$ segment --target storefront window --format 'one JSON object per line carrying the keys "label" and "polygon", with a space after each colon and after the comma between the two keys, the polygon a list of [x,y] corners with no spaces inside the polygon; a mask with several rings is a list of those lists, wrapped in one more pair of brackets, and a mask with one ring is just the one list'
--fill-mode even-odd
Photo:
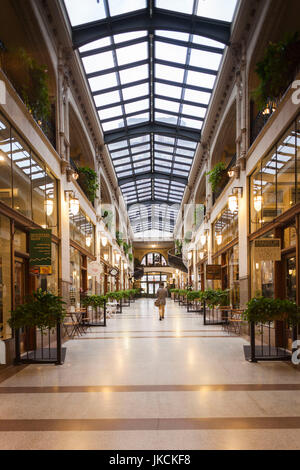
{"label": "storefront window", "polygon": [[70,238],[75,241],[80,245],[86,250],[89,251],[93,256],[94,252],[94,248],[95,242],[94,235],[95,231],[94,226],[89,219],[81,209],[76,217],[70,213],[69,215],[70,225]]}
{"label": "storefront window", "polygon": [[28,218],[31,218],[32,214],[31,209],[31,164],[30,149],[20,137],[20,136],[12,130],[12,151],[11,151],[13,166],[13,208]]}
{"label": "storefront window", "polygon": [[300,155],[299,151],[300,141],[296,132],[296,124],[295,121],[292,125],[268,155],[264,157],[251,177],[250,186],[251,196],[250,201],[251,205],[250,209],[251,219],[251,232],[255,232],[265,224],[271,222],[278,216],[285,212],[298,202],[300,201],[300,192],[299,187],[296,192],[297,182],[297,168],[300,163],[299,159]]}
{"label": "storefront window", "polygon": [[81,272],[80,253],[74,248],[70,246],[70,304],[75,307],[80,306],[80,294],[81,276]]}
{"label": "storefront window", "polygon": [[229,209],[227,205],[226,207],[221,213],[216,220],[213,225],[213,245],[214,253],[218,252],[221,249],[233,240],[238,237],[238,212],[232,213]]}
{"label": "storefront window", "polygon": [[7,339],[11,337],[11,331],[7,323],[10,316],[11,306],[11,292],[12,288],[11,283],[11,254],[10,243],[11,239],[10,228],[10,223],[9,219],[3,216],[0,216],[0,339]]}
{"label": "storefront window", "polygon": [[46,225],[45,196],[46,182],[46,173],[44,168],[42,164],[36,156],[31,158],[31,173],[32,195],[32,201],[33,221],[44,228]]}
{"label": "storefront window", "polygon": [[[274,261],[257,261],[255,258],[255,254],[254,241],[251,244],[251,265],[252,270],[251,281],[251,296],[263,296],[269,298],[274,297],[274,269],[275,265]],[[268,233],[261,238],[272,238],[274,234]]]}
{"label": "storefront window", "polygon": [[0,115],[0,200],[6,204],[11,207],[12,205],[12,182],[11,159],[10,157],[11,153],[11,146],[10,127],[8,123]]}

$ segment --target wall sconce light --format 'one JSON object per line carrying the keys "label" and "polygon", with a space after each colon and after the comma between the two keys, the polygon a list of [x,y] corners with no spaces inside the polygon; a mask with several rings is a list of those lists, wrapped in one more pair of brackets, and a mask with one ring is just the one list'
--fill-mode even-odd
{"label": "wall sconce light", "polygon": [[188,254],[188,260],[190,261],[191,260],[193,256],[193,252],[191,250]]}
{"label": "wall sconce light", "polygon": [[121,255],[119,253],[115,253],[115,258],[117,265],[119,263]]}
{"label": "wall sconce light", "polygon": [[92,238],[89,234],[87,237],[86,235],[86,246],[89,247],[90,247],[92,242]]}
{"label": "wall sconce light", "polygon": [[78,215],[80,208],[80,206],[78,198],[74,196],[72,196],[69,201],[70,209],[71,212],[73,216],[74,216]]}
{"label": "wall sconce light", "polygon": [[107,237],[103,236],[101,239],[102,246],[105,247],[106,247],[107,243],[108,242]]}
{"label": "wall sconce light", "polygon": [[46,213],[48,217],[52,215],[53,214],[54,206],[54,200],[49,198],[46,198],[44,202],[44,208],[45,206]]}
{"label": "wall sconce light", "polygon": [[222,234],[217,234],[216,237],[217,244],[219,247],[222,243]]}
{"label": "wall sconce light", "polygon": [[202,246],[205,245],[206,241],[206,234],[202,234],[200,238],[200,241]]}
{"label": "wall sconce light", "polygon": [[204,258],[204,252],[202,252],[204,251],[200,252],[199,257],[200,255],[200,260],[203,260]]}
{"label": "wall sconce light", "polygon": [[235,173],[236,172],[232,169],[228,171],[228,174],[229,178],[233,178]]}
{"label": "wall sconce light", "polygon": [[178,275],[179,274],[179,270],[177,268],[176,270],[176,274]]}
{"label": "wall sconce light", "polygon": [[269,101],[264,109],[262,113],[264,116],[273,114],[276,110],[276,103],[272,101]]}
{"label": "wall sconce light", "polygon": [[237,196],[233,194],[229,196],[228,200],[228,204],[229,210],[233,213],[237,211],[238,209],[238,205]]}
{"label": "wall sconce light", "polygon": [[126,263],[124,263],[124,269],[127,270],[128,266],[128,264]]}
{"label": "wall sconce light", "polygon": [[256,212],[260,212],[262,208],[262,204],[263,200],[262,201],[262,196],[258,195],[254,197],[254,208]]}
{"label": "wall sconce light", "polygon": [[104,255],[104,260],[107,261],[108,261],[109,257],[109,256],[106,252]]}

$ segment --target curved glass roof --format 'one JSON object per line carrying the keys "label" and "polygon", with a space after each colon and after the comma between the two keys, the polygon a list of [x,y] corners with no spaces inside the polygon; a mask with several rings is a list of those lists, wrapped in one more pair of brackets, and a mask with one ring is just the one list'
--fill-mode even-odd
{"label": "curved glass roof", "polygon": [[[211,97],[225,47],[229,44],[231,23],[236,6],[236,0],[145,0],[64,0],[73,30],[73,45],[78,48],[103,131],[104,139],[110,153],[119,183],[126,201],[130,205],[140,203],[146,206],[142,216],[135,211],[128,210],[135,233],[153,229],[173,232],[177,212],[173,205],[172,216],[159,209],[161,204],[175,205],[181,202]],[[161,219],[162,211],[168,219],[165,224]]]}

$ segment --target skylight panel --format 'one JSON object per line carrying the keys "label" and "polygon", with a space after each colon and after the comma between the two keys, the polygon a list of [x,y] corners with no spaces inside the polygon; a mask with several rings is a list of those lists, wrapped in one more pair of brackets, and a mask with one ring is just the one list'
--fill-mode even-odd
{"label": "skylight panel", "polygon": [[137,115],[129,118],[127,118],[127,125],[129,126],[139,124],[143,122],[146,122],[150,120],[150,114],[148,113],[144,113],[140,114],[135,114]]}
{"label": "skylight panel", "polygon": [[122,115],[122,110],[121,106],[115,106],[113,107],[98,111],[99,116],[101,120],[103,120],[116,117]]}
{"label": "skylight panel", "polygon": [[185,33],[174,31],[156,30],[155,33],[158,36],[164,37],[181,41],[188,42],[189,40],[189,34],[187,33]]}
{"label": "skylight panel", "polygon": [[212,90],[214,86],[216,78],[214,75],[206,74],[199,72],[192,71],[188,71],[187,78],[187,84],[196,86],[201,87],[207,88]]}
{"label": "skylight panel", "polygon": [[133,155],[137,153],[149,151],[150,149],[150,144],[146,144],[148,145],[144,145],[133,147],[131,150]]}
{"label": "skylight panel", "polygon": [[138,80],[142,80],[148,78],[149,74],[148,66],[147,64],[136,67],[134,67],[120,71],[120,74],[121,84],[125,84],[133,82]]}
{"label": "skylight panel", "polygon": [[121,141],[114,143],[108,145],[108,149],[111,151],[112,151],[116,150],[125,146],[127,146],[127,141],[125,140],[123,141]]}
{"label": "skylight panel", "polygon": [[184,70],[182,69],[171,66],[162,65],[160,64],[156,64],[155,67],[155,74],[158,79],[168,80],[171,81],[180,83],[183,82],[184,72]]}
{"label": "skylight panel", "polygon": [[109,46],[111,45],[111,41],[109,37],[106,37],[92,42],[85,45],[79,48],[79,52],[82,53],[96,49]]}
{"label": "skylight panel", "polygon": [[117,128],[124,127],[125,124],[123,119],[119,119],[121,120],[116,120],[105,123],[102,124],[103,130],[105,132],[116,129]]}
{"label": "skylight panel", "polygon": [[126,88],[122,88],[124,89],[122,91],[124,100],[127,100],[141,96],[149,95],[149,87],[148,83],[144,83],[144,84],[134,86]]}
{"label": "skylight panel", "polygon": [[136,44],[131,46],[123,47],[119,49],[116,50],[117,57],[118,63],[120,66],[129,63],[147,59],[148,55],[148,46],[147,42],[142,42],[144,43]]}
{"label": "skylight panel", "polygon": [[150,136],[148,135],[143,135],[145,136],[141,136],[136,138],[130,139],[130,143],[131,145],[144,144],[145,142],[149,142],[150,140]]}
{"label": "skylight panel", "polygon": [[202,122],[191,119],[186,118],[182,118],[180,121],[180,125],[184,127],[188,127],[193,128],[199,130],[201,130],[202,126]]}
{"label": "skylight panel", "polygon": [[113,91],[115,92],[111,92],[95,96],[94,99],[96,107],[99,107],[112,104],[113,103],[118,103],[120,100],[120,95],[118,91]]}
{"label": "skylight panel", "polygon": [[149,100],[150,99],[145,99],[147,100],[141,100],[131,103],[125,105],[125,110],[126,114],[135,113],[139,111],[142,111],[150,107]]}
{"label": "skylight panel", "polygon": [[168,97],[180,99],[181,97],[182,92],[182,88],[175,86],[168,85],[160,83],[155,83],[155,93],[158,95],[162,95]]}
{"label": "skylight panel", "polygon": [[156,98],[155,101],[155,107],[163,110],[170,111],[178,113],[179,111],[179,109],[180,103]]}
{"label": "skylight panel", "polygon": [[182,13],[191,14],[193,13],[193,10],[194,0],[183,0],[185,1],[179,0],[172,0],[170,3],[170,0],[156,0],[156,7],[159,8],[168,10],[175,11]]}
{"label": "skylight panel", "polygon": [[65,4],[67,9],[70,20],[72,26],[76,26],[82,24],[102,19],[106,17],[104,5],[102,1],[98,3],[94,0],[84,0],[84,2],[81,0],[65,0]]}
{"label": "skylight panel", "polygon": [[186,147],[194,149],[196,149],[197,145],[197,143],[191,141],[178,139],[177,141],[177,145],[179,146]]}
{"label": "skylight panel", "polygon": [[93,92],[104,90],[111,87],[117,86],[117,81],[116,74],[114,73],[110,73],[108,74],[107,74],[96,77],[91,78],[88,80],[92,91]]}
{"label": "skylight panel", "polygon": [[207,1],[200,1],[198,6],[197,15],[200,16],[213,19],[226,21],[231,22],[236,8],[237,0],[211,0]]}
{"label": "skylight panel", "polygon": [[176,117],[170,116],[170,115],[159,112],[155,112],[155,118],[157,121],[164,122],[164,123],[176,125],[178,120]]}
{"label": "skylight panel", "polygon": [[159,42],[161,41],[156,41],[155,46],[155,54],[157,59],[158,59],[184,64],[186,63],[187,53],[187,48],[185,47],[170,44]]}
{"label": "skylight panel", "polygon": [[206,113],[206,109],[204,108],[184,104],[182,107],[182,113],[184,114],[201,118],[205,118],[204,117]]}
{"label": "skylight panel", "polygon": [[164,145],[160,145],[156,143],[155,144],[155,149],[158,150],[167,152],[172,153],[174,152],[174,148],[170,146]]}
{"label": "skylight panel", "polygon": [[113,36],[114,41],[116,44],[140,38],[145,36],[146,38],[147,34],[147,31],[137,31],[133,32],[123,33]]}
{"label": "skylight panel", "polygon": [[219,42],[202,36],[194,35],[193,36],[193,43],[201,45],[203,45],[217,48],[224,49],[226,48],[225,44]]}
{"label": "skylight panel", "polygon": [[155,141],[161,143],[169,144],[170,145],[174,145],[175,143],[175,139],[171,137],[159,135],[155,135]]}
{"label": "skylight panel", "polygon": [[186,88],[185,90],[185,94],[184,98],[185,100],[201,104],[205,104],[208,105],[210,100],[211,94],[209,93],[202,92]]}
{"label": "skylight panel", "polygon": [[87,74],[92,73],[99,71],[115,67],[114,66],[113,53],[110,51],[102,53],[98,54],[86,57],[85,56],[82,60]]}
{"label": "skylight panel", "polygon": [[222,56],[221,54],[211,53],[212,52],[203,51],[195,49],[191,49],[190,61],[190,65],[193,66],[205,68],[210,69],[217,71],[219,68]]}
{"label": "skylight panel", "polygon": [[120,15],[126,13],[146,8],[146,0],[134,0],[126,1],[114,0],[110,0],[108,1],[110,13],[111,17],[112,16]]}

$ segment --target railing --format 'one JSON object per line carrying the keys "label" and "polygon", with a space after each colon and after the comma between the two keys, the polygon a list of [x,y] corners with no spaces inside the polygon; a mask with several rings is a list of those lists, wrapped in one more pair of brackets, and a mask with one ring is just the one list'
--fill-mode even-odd
{"label": "railing", "polygon": [[212,193],[212,198],[213,204],[214,204],[222,193],[225,187],[226,187],[230,180],[230,178],[228,175],[228,171],[230,171],[236,164],[236,155],[234,155],[232,159],[226,169],[224,173],[224,175],[217,190]]}
{"label": "railing", "polygon": [[141,266],[135,268],[133,276],[135,280],[137,280],[141,279],[144,275],[144,268]]}
{"label": "railing", "polygon": [[245,358],[251,362],[266,361],[290,361],[292,354],[292,343],[297,340],[297,328],[289,328],[285,321],[279,321],[275,324],[270,322],[263,324],[256,325],[252,322],[250,325],[250,346],[244,346]]}
{"label": "railing", "polygon": [[62,348],[61,337],[61,324],[57,322],[56,330],[56,334],[52,334],[54,333],[52,329],[42,330],[35,328],[25,328],[24,337],[24,353],[21,352],[21,333],[20,329],[15,331],[15,364],[54,364],[59,365],[63,364],[65,355],[66,349]]}
{"label": "railing", "polygon": [[86,316],[81,320],[84,327],[106,327],[107,325],[107,314],[106,302],[104,299],[102,308],[101,306],[94,307],[87,307],[86,312]]}
{"label": "railing", "polygon": [[208,308],[208,307],[205,302],[203,302],[204,324],[205,326],[210,325],[223,325],[228,323],[228,316],[231,309],[229,306],[226,310],[226,308],[217,308],[219,307],[213,308]]}
{"label": "railing", "polygon": [[186,273],[188,273],[188,269],[185,263],[184,262],[182,255],[176,255],[174,249],[168,251],[168,265],[173,268],[178,269]]}
{"label": "railing", "polygon": [[251,123],[250,138],[250,145],[252,145],[270,118],[274,112],[273,113],[271,108],[269,114],[265,114],[261,111]]}

